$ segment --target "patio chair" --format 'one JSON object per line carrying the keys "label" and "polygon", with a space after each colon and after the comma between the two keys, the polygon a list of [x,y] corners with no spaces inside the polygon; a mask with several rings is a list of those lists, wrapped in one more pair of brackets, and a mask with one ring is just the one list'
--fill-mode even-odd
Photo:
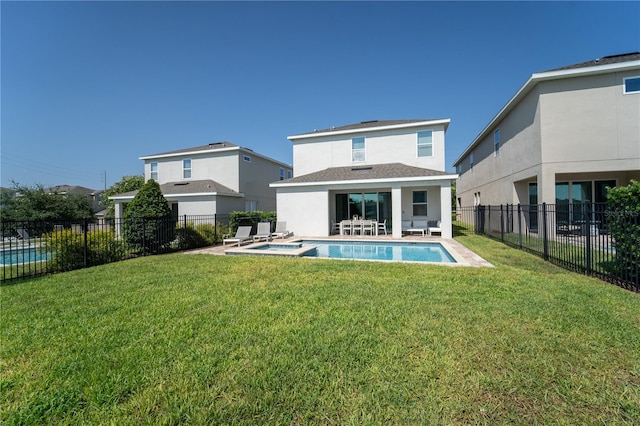
{"label": "patio chair", "polygon": [[434,232],[439,233],[442,235],[441,225],[441,221],[439,220],[437,221],[429,221],[428,226],[428,234],[432,236]]}
{"label": "patio chair", "polygon": [[331,224],[331,229],[330,233],[333,234],[339,234],[340,232],[340,223],[338,222],[334,222],[332,219]]}
{"label": "patio chair", "polygon": [[30,237],[28,233],[25,229],[21,228],[16,228],[16,231],[18,235],[18,239],[22,240],[27,241],[31,238]]}
{"label": "patio chair", "polygon": [[257,224],[257,233],[253,237],[253,241],[255,242],[264,240],[269,241],[272,239],[271,226],[271,222],[261,222]]}
{"label": "patio chair", "polygon": [[363,221],[361,220],[353,220],[352,223],[352,227],[351,231],[352,235],[358,234],[362,234],[363,226]]}
{"label": "patio chair", "polygon": [[379,235],[381,231],[384,232],[385,235],[387,235],[386,222],[387,221],[386,219],[382,222],[378,222],[377,227],[377,234]]}
{"label": "patio chair", "polygon": [[348,233],[351,234],[352,232],[352,221],[350,220],[342,220],[340,224],[341,231],[341,235],[344,235]]}
{"label": "patio chair", "polygon": [[230,237],[230,233],[223,236],[223,247],[228,243],[237,243],[238,247],[240,246],[242,242],[252,240],[250,234],[252,226],[239,226],[234,237]]}
{"label": "patio chair", "polygon": [[283,222],[277,222],[276,224],[276,228],[272,235],[275,238],[279,238],[283,239],[291,235],[292,233],[286,229],[286,222],[282,221]]}
{"label": "patio chair", "polygon": [[373,235],[374,231],[374,224],[372,220],[363,220],[361,223],[361,235],[365,235],[368,231],[369,235]]}

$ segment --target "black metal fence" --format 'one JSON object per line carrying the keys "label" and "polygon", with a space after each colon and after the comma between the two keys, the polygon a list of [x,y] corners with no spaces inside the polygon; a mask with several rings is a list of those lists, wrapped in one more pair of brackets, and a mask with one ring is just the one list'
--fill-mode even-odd
{"label": "black metal fence", "polygon": [[[99,223],[86,219],[78,222],[68,222],[51,220],[43,221],[1,221],[0,228],[2,239],[2,245],[0,252],[2,256],[0,282],[4,282],[23,277],[41,275],[93,266],[122,260],[134,257],[166,253],[213,245],[222,241],[223,235],[229,232],[230,215],[196,215],[161,220],[146,218],[140,218]],[[245,217],[244,222],[253,220]]]}
{"label": "black metal fence", "polygon": [[542,256],[546,260],[565,268],[597,277],[636,292],[640,291],[640,209],[636,206],[619,206],[613,209],[605,203],[543,204],[536,205],[482,205],[457,209],[454,224],[500,241],[511,246]]}

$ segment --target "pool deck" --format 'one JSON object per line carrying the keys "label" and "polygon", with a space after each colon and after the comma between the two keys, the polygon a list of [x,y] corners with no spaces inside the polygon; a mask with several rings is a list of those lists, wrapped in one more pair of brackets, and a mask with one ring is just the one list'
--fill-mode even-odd
{"label": "pool deck", "polygon": [[[434,242],[441,243],[448,252],[456,259],[456,263],[442,263],[442,265],[468,267],[493,267],[493,265],[455,240],[437,237],[414,235],[409,235],[405,236],[401,239],[394,239],[390,235],[386,236],[346,236],[335,235],[330,237],[315,237],[293,236],[283,239],[274,239],[273,242],[283,242],[294,241],[302,239],[327,240],[373,241],[385,241],[406,242],[410,241],[421,242]],[[231,249],[238,248],[237,245],[217,245],[186,251],[183,253],[190,254],[202,254],[225,255],[225,251]],[[253,244],[264,244],[262,243],[243,244],[243,248],[248,247]]]}

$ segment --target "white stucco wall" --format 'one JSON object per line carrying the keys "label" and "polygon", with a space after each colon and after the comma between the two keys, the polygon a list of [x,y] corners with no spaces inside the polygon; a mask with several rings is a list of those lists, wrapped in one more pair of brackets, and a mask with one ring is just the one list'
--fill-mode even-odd
{"label": "white stucco wall", "polygon": [[277,211],[278,221],[285,221],[287,225],[288,230],[292,232],[297,236],[328,236],[330,227],[328,190],[324,188],[317,188],[312,190],[296,188],[279,188],[277,195]]}
{"label": "white stucco wall", "polygon": [[[445,171],[445,157],[444,153],[445,135],[444,125],[434,125],[414,128],[376,131],[372,130],[364,130],[354,133],[339,135],[332,135],[293,140],[293,153],[294,175],[299,176],[332,167],[338,167],[356,165],[399,163],[429,169]],[[425,130],[432,130],[433,152],[432,157],[417,157],[417,132]],[[365,136],[365,162],[352,162],[352,138]]]}

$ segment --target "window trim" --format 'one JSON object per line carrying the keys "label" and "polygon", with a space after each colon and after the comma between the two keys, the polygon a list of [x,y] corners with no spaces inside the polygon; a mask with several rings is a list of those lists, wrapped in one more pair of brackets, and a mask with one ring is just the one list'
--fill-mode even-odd
{"label": "window trim", "polygon": [[[366,161],[366,139],[363,135],[359,137],[355,137],[351,139],[351,161],[354,163],[360,163]],[[354,143],[361,140],[364,147],[360,148],[354,148]],[[356,159],[356,153],[362,153],[362,159]]]}
{"label": "window trim", "polygon": [[623,78],[623,94],[640,94],[640,88],[637,90],[631,91],[627,91],[627,83],[626,85],[627,80],[636,80],[636,79],[640,81],[640,75],[636,76],[632,76]]}
{"label": "window trim", "polygon": [[243,161],[249,163],[253,162],[252,161],[251,156],[247,155],[243,155]]}
{"label": "window trim", "polygon": [[284,180],[285,178],[285,169],[281,167],[279,169],[279,180]]}
{"label": "window trim", "polygon": [[[150,169],[149,178],[157,182],[158,180],[158,162],[151,162],[149,163]],[[154,169],[154,164],[155,166],[155,172]],[[154,176],[154,172],[155,174],[155,179]]]}
{"label": "window trim", "polygon": [[[416,133],[417,138],[416,145],[416,156],[419,158],[429,158],[434,157],[433,130],[423,130]],[[428,146],[432,149],[430,155],[420,155],[420,147],[425,147]],[[421,144],[420,141],[421,134],[425,134],[430,133],[430,142]]]}
{"label": "window trim", "polygon": [[[186,158],[182,160],[182,178],[185,179],[191,179],[192,177],[192,159],[190,158]],[[189,163],[189,167],[187,168],[185,163],[188,161]],[[188,171],[188,175],[187,177],[187,173]]]}

